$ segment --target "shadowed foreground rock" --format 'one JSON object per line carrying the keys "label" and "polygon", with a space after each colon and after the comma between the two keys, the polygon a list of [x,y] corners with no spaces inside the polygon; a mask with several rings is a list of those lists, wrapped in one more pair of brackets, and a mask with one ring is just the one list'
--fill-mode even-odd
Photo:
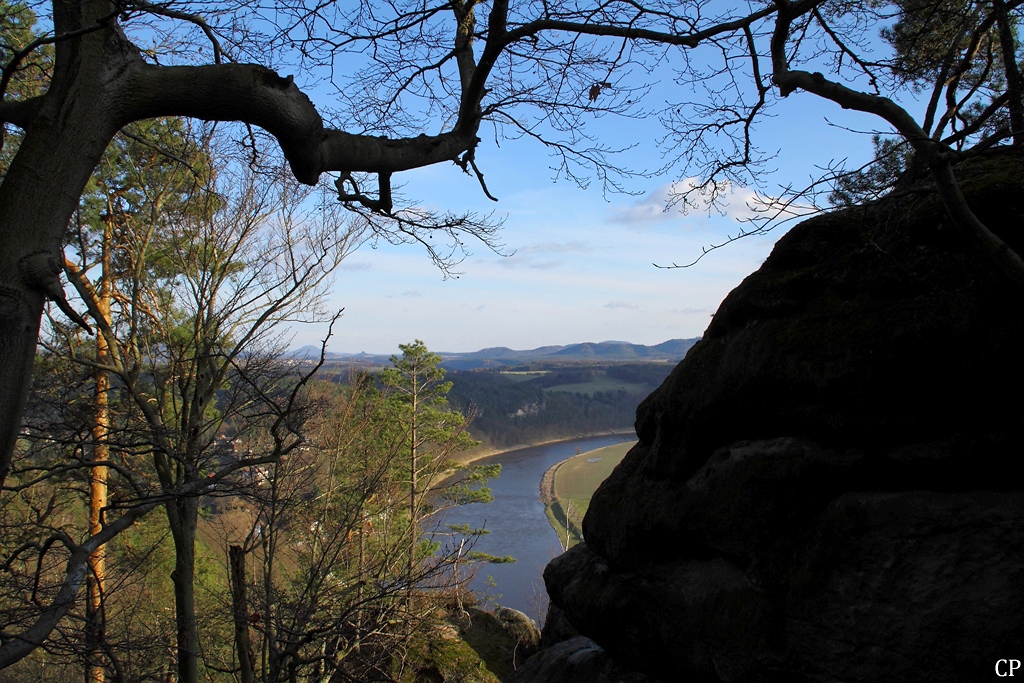
{"label": "shadowed foreground rock", "polygon": [[577,636],[560,643],[532,658],[508,679],[506,683],[527,683],[531,681],[557,681],[561,683],[659,683],[638,672],[624,670],[613,661],[602,648],[588,638]]}
{"label": "shadowed foreground rock", "polygon": [[[594,640],[622,667],[672,681],[967,681],[993,679],[998,658],[1024,658],[1024,482],[1018,472],[1024,384],[1024,292],[1014,290],[945,222],[938,202],[918,186],[880,202],[808,220],[781,239],[769,259],[726,298],[702,340],[637,412],[638,444],[596,493],[583,524],[586,542],[550,563],[544,575],[551,599],[580,633]],[[963,185],[976,212],[1017,250],[1021,249],[1024,174],[1019,156],[1001,151],[974,165]]]}

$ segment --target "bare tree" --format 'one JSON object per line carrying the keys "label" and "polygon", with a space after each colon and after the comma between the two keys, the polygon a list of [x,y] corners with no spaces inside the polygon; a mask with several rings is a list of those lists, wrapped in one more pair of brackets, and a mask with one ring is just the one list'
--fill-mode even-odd
{"label": "bare tree", "polygon": [[[424,547],[431,534],[422,521],[427,504],[420,500],[417,519],[410,524],[406,503],[409,497],[407,430],[396,427],[388,388],[378,389],[372,376],[355,373],[345,384],[318,383],[312,389],[321,408],[310,431],[310,440],[301,454],[267,466],[243,494],[252,524],[245,538],[226,538],[231,561],[237,653],[242,678],[267,683],[299,679],[313,681],[388,679],[401,665],[403,652],[441,619],[445,607],[466,591],[474,572],[459,569],[471,563],[472,530],[428,549],[418,548],[414,565],[409,564],[409,528],[415,529],[417,544]],[[246,562],[255,575],[249,580]],[[468,482],[476,490],[481,482]]]}
{"label": "bare tree", "polygon": [[[464,230],[488,236],[472,218],[427,214],[399,202],[392,179],[404,170],[442,162],[458,163],[489,194],[475,154],[487,124],[499,138],[531,137],[542,141],[556,157],[556,172],[584,184],[593,175],[613,188],[620,177],[610,160],[616,144],[586,138],[584,124],[594,114],[638,114],[645,87],[628,87],[660,68],[674,69],[680,97],[657,107],[669,131],[662,145],[673,166],[701,179],[679,187],[677,200],[720,198],[731,183],[757,184],[767,158],[755,141],[756,122],[779,100],[801,91],[871,115],[914,152],[915,163],[932,176],[954,224],[1014,282],[1024,282],[1024,262],[975,216],[958,188],[956,163],[993,146],[1018,142],[1023,111],[1015,29],[1023,10],[1019,0],[904,0],[887,6],[873,1],[777,0],[742,5],[696,0],[679,3],[618,1],[590,4],[439,2],[278,3],[271,22],[244,3],[201,6],[133,0],[122,3],[70,1],[37,6],[47,29],[34,34],[3,29],[0,122],[21,129],[0,189],[0,276],[0,480],[6,478],[18,436],[44,301],[53,298],[73,320],[78,315],[65,300],[59,280],[61,239],[85,185],[111,139],[129,122],[168,115],[247,123],[275,137],[297,180],[310,184],[333,171],[337,196],[384,238],[427,243],[426,230],[441,229],[457,252]],[[322,115],[291,78],[270,68],[288,64],[336,85],[341,98],[335,110]],[[11,638],[0,645],[0,666],[30,650]],[[920,120],[899,102],[926,91],[929,104]],[[46,91],[21,86],[29,76],[42,79]],[[901,26],[881,45],[878,31]],[[436,248],[430,254],[443,263],[450,253]],[[158,38],[155,48],[142,49],[142,39]],[[689,94],[693,87],[708,90],[698,99]]]}
{"label": "bare tree", "polygon": [[[115,291],[121,303],[119,326],[124,328],[125,301],[138,305],[143,262],[137,245],[158,229],[161,214],[166,210],[179,211],[191,198],[200,179],[196,167],[209,167],[209,157],[190,135],[181,135],[185,124],[179,120],[158,120],[123,131],[109,147],[76,215],[71,232],[78,263],[67,265],[74,272],[89,272],[95,266],[97,275],[93,293],[93,311],[102,326],[113,329],[112,309]],[[95,419],[91,427],[92,465],[89,474],[89,534],[102,531],[102,517],[107,506],[107,467],[103,464],[111,460],[107,436],[111,427],[110,395],[113,389],[108,368],[112,361],[107,337],[101,334],[95,338],[94,389]],[[86,683],[103,683],[102,651],[105,641],[105,547],[101,546],[90,557],[86,609]],[[142,256],[157,250],[142,248]]]}
{"label": "bare tree", "polygon": [[[183,201],[179,194],[173,203],[167,187],[179,181],[173,174],[143,185],[119,186],[115,194],[136,196],[128,211],[108,196],[106,216],[118,239],[103,241],[102,252],[117,251],[116,273],[104,272],[110,290],[106,297],[91,283],[88,272],[92,256],[87,237],[81,235],[72,243],[81,248],[78,259],[68,258],[64,267],[96,324],[109,352],[102,356],[91,354],[92,342],[54,320],[54,336],[43,344],[50,352],[111,376],[124,399],[119,424],[107,424],[97,439],[94,429],[89,442],[106,447],[107,457],[97,461],[97,448],[84,464],[68,459],[64,469],[87,465],[117,472],[119,495],[99,511],[100,527],[89,539],[109,538],[110,517],[123,510],[125,523],[158,505],[164,508],[174,545],[175,566],[171,575],[176,613],[178,679],[197,681],[200,652],[195,593],[196,532],[201,498],[231,489],[244,469],[278,461],[301,445],[306,414],[302,390],[315,368],[301,371],[283,359],[275,330],[285,322],[331,318],[320,306],[325,284],[335,266],[361,239],[362,227],[336,209],[310,212],[301,206],[312,194],[274,176],[264,177],[227,165],[211,165],[206,154],[207,180]],[[248,438],[253,432],[262,435],[249,454],[234,458],[224,438]],[[34,460],[19,466],[15,489],[36,483],[28,471],[46,471]],[[27,647],[23,633],[12,632],[1,648]],[[151,459],[151,468],[139,467],[140,459]],[[104,311],[105,299],[114,303]]]}
{"label": "bare tree", "polygon": [[[755,126],[782,99],[803,92],[873,116],[882,128],[874,133],[877,157],[869,166],[851,170],[835,163],[806,187],[786,187],[781,194],[763,193],[756,208],[761,213],[732,239],[762,232],[808,212],[808,203],[819,208],[821,196],[845,201],[879,195],[892,189],[900,177],[931,176],[952,223],[1014,283],[1024,284],[1024,260],[974,214],[963,195],[953,171],[959,163],[996,145],[1019,143],[1012,122],[1022,109],[1018,45],[1014,31],[1021,15],[1021,2],[962,2],[958,0],[902,0],[892,3],[781,0],[768,4],[769,15],[714,39],[719,56],[697,68],[688,63],[676,76],[703,97],[678,101],[663,110],[668,148],[698,180],[676,183],[672,200],[683,205],[716,204],[736,185],[762,189],[763,172],[777,152],[758,145]],[[922,98],[928,103],[922,115],[915,118],[916,103]]]}
{"label": "bare tree", "polygon": [[[1010,274],[1024,272],[1020,259],[975,218],[961,197],[952,168],[968,138],[976,150],[1014,137],[1007,126],[985,135],[985,127],[1008,111],[1020,118],[1020,79],[1015,62],[1014,29],[1020,2],[904,2],[889,7],[865,1],[781,0],[737,8],[704,0],[681,3],[617,1],[590,6],[459,2],[334,5],[280,4],[273,26],[238,4],[204,15],[190,7],[141,2],[57,4],[47,11],[53,30],[4,47],[0,121],[26,131],[0,188],[0,235],[7,247],[0,262],[5,284],[0,294],[6,319],[0,366],[0,424],[4,429],[0,476],[6,470],[26,392],[38,322],[45,297],[61,299],[52,259],[84,185],[111,138],[128,122],[164,115],[247,122],[276,136],[297,180],[314,184],[322,173],[334,171],[340,200],[367,214],[374,228],[389,238],[425,242],[423,230],[437,227],[454,235],[476,224],[466,218],[425,215],[396,206],[391,183],[396,172],[440,162],[455,162],[484,183],[475,155],[483,122],[491,122],[499,135],[537,137],[557,156],[559,173],[585,183],[585,168],[613,186],[617,177],[607,157],[613,146],[585,138],[581,124],[594,112],[633,112],[643,92],[628,89],[629,79],[662,62],[675,66],[679,83],[689,86],[717,83],[704,104],[689,108],[684,101],[663,110],[670,129],[666,150],[700,173],[703,180],[680,194],[704,193],[714,199],[729,180],[747,177],[763,161],[752,138],[753,125],[775,99],[801,90],[881,118],[911,145],[931,170],[954,221]],[[967,19],[938,62],[930,113],[920,123],[891,96],[914,84],[899,78],[899,59],[872,59],[866,50],[883,23],[919,11],[956,6]],[[356,133],[329,127],[292,78],[242,60],[255,56],[294,55],[297,68],[355,74],[338,89],[354,93],[336,117]],[[179,39],[191,31],[208,39],[207,47],[174,51],[168,66],[158,51],[141,51],[129,35],[139,26]],[[33,62],[49,77],[45,95],[19,97],[12,86]],[[1001,90],[992,92],[996,80],[969,78],[982,60],[1006,74]],[[343,54],[357,55],[356,69],[338,68]],[[52,69],[38,56],[52,45]],[[848,76],[867,87],[864,92],[846,84]],[[693,52],[702,46],[719,60]]]}

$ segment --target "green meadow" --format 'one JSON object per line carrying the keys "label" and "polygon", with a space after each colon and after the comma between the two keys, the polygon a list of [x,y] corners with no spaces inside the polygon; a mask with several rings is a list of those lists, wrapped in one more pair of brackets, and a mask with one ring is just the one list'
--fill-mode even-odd
{"label": "green meadow", "polygon": [[572,546],[582,540],[581,523],[595,491],[636,442],[634,441],[614,445],[577,455],[556,465],[552,486],[552,500],[546,504],[546,513],[549,521],[564,545]]}
{"label": "green meadow", "polygon": [[548,392],[562,392],[592,395],[596,392],[606,392],[625,391],[629,393],[642,394],[646,395],[653,389],[649,384],[628,382],[608,375],[603,372],[592,377],[588,381],[555,385],[544,389]]}

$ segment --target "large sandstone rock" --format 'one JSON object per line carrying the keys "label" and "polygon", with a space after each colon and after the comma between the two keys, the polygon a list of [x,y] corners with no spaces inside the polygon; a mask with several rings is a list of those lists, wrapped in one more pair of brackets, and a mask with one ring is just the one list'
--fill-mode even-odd
{"label": "large sandstone rock", "polygon": [[[550,597],[580,633],[594,640],[623,665],[670,681],[988,681],[999,658],[1024,658],[1024,479],[1017,473],[1024,411],[1024,294],[988,265],[946,220],[938,201],[920,187],[910,187],[888,200],[806,221],[780,240],[771,256],[724,301],[703,339],[637,412],[638,443],[595,495],[582,527],[587,542],[552,562],[544,574]],[[1020,251],[1024,232],[1024,174],[1018,154],[994,154],[967,172],[964,185],[977,214]]]}
{"label": "large sandstone rock", "polygon": [[532,619],[523,612],[508,607],[498,606],[494,611],[494,616],[507,634],[516,644],[513,663],[517,664],[530,656],[539,649],[541,641],[541,632]]}
{"label": "large sandstone rock", "polygon": [[499,679],[503,681],[540,647],[541,633],[531,618],[517,610],[497,605],[492,613],[472,606],[466,606],[463,610],[452,612],[452,622],[457,625],[459,634],[464,642],[486,663],[486,667]]}
{"label": "large sandstone rock", "polygon": [[625,670],[607,655],[602,648],[588,638],[577,636],[560,643],[532,658],[509,678],[506,683],[531,683],[537,681],[548,683],[659,683],[638,672]]}

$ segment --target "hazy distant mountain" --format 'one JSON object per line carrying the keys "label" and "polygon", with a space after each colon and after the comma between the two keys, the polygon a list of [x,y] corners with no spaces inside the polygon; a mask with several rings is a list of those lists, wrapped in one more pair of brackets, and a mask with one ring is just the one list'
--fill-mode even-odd
{"label": "hazy distant mountain", "polygon": [[446,361],[469,360],[482,360],[528,362],[547,360],[592,360],[613,361],[654,360],[681,360],[689,348],[693,346],[699,338],[670,340],[654,346],[649,346],[620,341],[589,342],[572,344],[565,346],[547,346],[529,350],[514,350],[502,347],[469,353],[441,353]]}
{"label": "hazy distant mountain", "polygon": [[689,339],[675,339],[666,341],[651,347],[661,352],[681,359],[700,338],[698,337]]}
{"label": "hazy distant mountain", "polygon": [[598,358],[610,360],[657,359],[668,359],[672,354],[662,354],[654,347],[633,344],[625,342],[610,342],[573,344],[553,354],[562,358]]}
{"label": "hazy distant mountain", "polygon": [[[381,360],[386,362],[390,359],[390,355],[370,354],[365,352],[353,353],[337,353],[329,351],[325,353],[325,359],[329,361],[340,361],[351,360],[370,363],[373,363]],[[314,345],[307,345],[290,351],[287,355],[292,358],[314,360],[319,359],[321,351],[320,346]]]}
{"label": "hazy distant mountain", "polygon": [[[515,350],[505,347],[493,347],[467,353],[441,352],[444,366],[459,369],[472,369],[480,367],[498,366],[543,361],[575,361],[598,360],[607,362],[626,361],[680,361],[699,338],[669,340],[653,346],[649,346],[619,341],[590,342],[559,346],[545,346],[530,350]],[[337,361],[349,360],[371,364],[387,364],[391,354],[372,354],[364,353],[352,354],[328,352],[326,356],[328,360]],[[319,358],[320,348],[309,344],[291,352],[291,357],[312,359]]]}

